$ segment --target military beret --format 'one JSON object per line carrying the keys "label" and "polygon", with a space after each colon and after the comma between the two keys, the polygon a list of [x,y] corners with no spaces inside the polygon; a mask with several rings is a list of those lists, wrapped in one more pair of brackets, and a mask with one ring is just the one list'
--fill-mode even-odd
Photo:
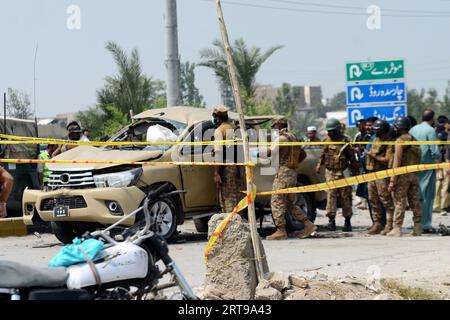
{"label": "military beret", "polygon": [[222,105],[220,105],[216,106],[213,110],[213,114],[221,115],[225,115],[227,114],[229,110],[226,106]]}

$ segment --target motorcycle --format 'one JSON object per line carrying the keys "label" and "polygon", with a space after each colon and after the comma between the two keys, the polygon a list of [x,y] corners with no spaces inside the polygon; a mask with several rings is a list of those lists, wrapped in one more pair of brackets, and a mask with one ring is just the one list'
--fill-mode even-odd
{"label": "motorcycle", "polygon": [[[158,188],[149,192],[140,208],[125,216],[114,224],[103,230],[97,231],[83,235],[82,239],[94,238],[105,242],[104,248],[91,260],[64,268],[36,268],[13,262],[5,261],[0,261],[0,298],[11,300],[127,300],[164,299],[160,291],[175,287],[180,289],[169,298],[175,300],[196,300],[197,298],[178,267],[169,255],[169,250],[166,241],[155,232],[156,216],[149,209],[155,201],[172,196],[181,191],[170,191],[170,184],[164,184]],[[119,229],[122,222],[143,211],[145,219],[141,219],[132,227]],[[171,275],[171,280],[167,283],[160,284],[160,280],[167,275]],[[163,271],[157,264],[160,260],[164,265]]]}

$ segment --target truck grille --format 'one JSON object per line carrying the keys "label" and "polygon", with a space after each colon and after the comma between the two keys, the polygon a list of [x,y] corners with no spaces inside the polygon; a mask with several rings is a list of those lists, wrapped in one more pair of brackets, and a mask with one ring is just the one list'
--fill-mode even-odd
{"label": "truck grille", "polygon": [[54,171],[50,174],[49,179],[48,186],[52,188],[88,188],[95,187],[92,171],[91,170],[85,171],[80,170],[78,171]]}
{"label": "truck grille", "polygon": [[86,202],[82,196],[72,196],[68,197],[64,197],[52,199],[46,199],[42,201],[40,208],[41,211],[52,211],[53,209],[56,205],[61,206],[67,206],[71,209],[77,209],[86,208],[87,206]]}

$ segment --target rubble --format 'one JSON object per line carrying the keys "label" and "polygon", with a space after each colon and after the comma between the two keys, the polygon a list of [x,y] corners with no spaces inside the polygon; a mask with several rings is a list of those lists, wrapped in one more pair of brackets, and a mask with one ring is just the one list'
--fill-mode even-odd
{"label": "rubble", "polygon": [[290,276],[284,273],[278,272],[270,272],[266,277],[266,278],[270,284],[270,286],[279,291],[282,292],[285,290],[289,289],[291,285]]}
{"label": "rubble", "polygon": [[273,287],[272,288],[273,283],[268,280],[262,280],[258,285],[256,289],[255,300],[281,300],[283,296],[281,292]]}
{"label": "rubble", "polygon": [[291,274],[290,279],[292,286],[294,286],[300,288],[305,289],[309,287],[309,283],[307,279],[305,277],[301,277],[296,275],[292,275]]}

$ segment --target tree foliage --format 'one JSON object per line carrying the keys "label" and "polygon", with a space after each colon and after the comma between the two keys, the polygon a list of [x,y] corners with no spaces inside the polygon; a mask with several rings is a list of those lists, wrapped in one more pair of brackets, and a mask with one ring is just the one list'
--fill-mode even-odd
{"label": "tree foliage", "polygon": [[23,91],[16,90],[14,89],[8,88],[7,94],[8,98],[6,103],[7,111],[8,116],[20,119],[32,119],[34,114],[30,107],[31,105],[30,98],[29,94]]}
{"label": "tree foliage", "polygon": [[195,84],[195,74],[196,64],[191,63],[189,62],[181,63],[180,84],[181,98],[182,104],[186,106],[199,107],[204,108],[206,105],[203,100],[203,96],[199,94],[199,90]]}
{"label": "tree foliage", "polygon": [[137,114],[152,107],[165,93],[164,82],[157,80],[153,80],[143,74],[140,57],[137,49],[133,49],[130,56],[117,44],[113,42],[107,42],[106,48],[112,55],[118,69],[118,74],[114,76],[109,76],[105,78],[106,82],[105,87],[97,91],[97,99],[100,106],[115,106],[124,114],[129,114],[130,110],[135,114]]}
{"label": "tree foliage", "polygon": [[104,87],[97,91],[97,105],[90,107],[88,110],[77,113],[77,118],[83,127],[91,130],[93,139],[97,140],[113,134],[119,129],[130,122],[130,111],[135,115],[149,108],[158,108],[167,106],[165,94],[165,85],[163,81],[153,79],[144,75],[140,58],[137,49],[133,49],[129,57],[126,53],[120,46],[113,42],[108,42],[105,47],[112,55],[118,69],[118,73],[113,76],[109,76],[105,78],[106,83]]}
{"label": "tree foliage", "polygon": [[[238,81],[242,91],[243,100],[251,99],[255,97],[256,83],[256,75],[262,66],[272,54],[283,47],[281,46],[275,46],[270,48],[265,51],[255,46],[249,48],[243,39],[239,38],[233,43],[232,47],[233,61],[236,68]],[[214,40],[212,48],[204,49],[200,51],[201,61],[199,65],[212,69],[219,82],[219,89],[221,92],[222,102],[233,108],[231,90],[231,83],[228,71],[226,53],[223,44],[220,40]]]}

